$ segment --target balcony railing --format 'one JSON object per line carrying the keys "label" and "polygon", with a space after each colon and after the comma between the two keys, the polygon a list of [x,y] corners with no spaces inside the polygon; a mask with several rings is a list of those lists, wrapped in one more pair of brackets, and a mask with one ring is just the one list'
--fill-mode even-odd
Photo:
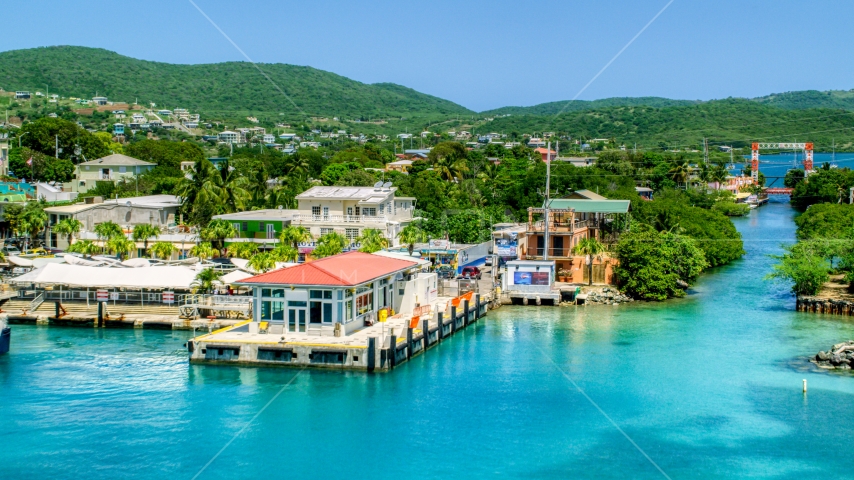
{"label": "balcony railing", "polygon": [[[573,257],[572,249],[568,247],[561,248],[549,248],[548,253],[549,259],[564,259]],[[521,257],[526,260],[533,260],[542,259],[545,252],[545,248],[529,248]]]}
{"label": "balcony railing", "polygon": [[[573,222],[549,222],[549,230],[552,232],[570,232],[585,228],[595,228],[599,225],[595,220],[591,219],[586,220],[577,220]],[[545,228],[543,220],[528,223],[527,230],[529,232],[543,232]]]}
{"label": "balcony railing", "polygon": [[391,219],[384,215],[373,216],[357,215],[323,215],[301,214],[297,214],[293,216],[294,221],[324,223],[386,223]]}

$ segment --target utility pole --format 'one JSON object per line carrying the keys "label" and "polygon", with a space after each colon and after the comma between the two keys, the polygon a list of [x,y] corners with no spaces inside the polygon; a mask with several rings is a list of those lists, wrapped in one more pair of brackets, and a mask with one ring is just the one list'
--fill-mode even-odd
{"label": "utility pole", "polygon": [[58,159],[58,135],[56,135],[55,138],[55,158]]}
{"label": "utility pole", "polygon": [[544,209],[544,251],[543,260],[548,260],[549,240],[549,221],[550,193],[550,167],[551,159],[550,140],[547,144],[547,170],[546,187]]}
{"label": "utility pole", "polygon": [[708,164],[708,147],[707,140],[704,136],[703,143],[704,141],[704,164]]}

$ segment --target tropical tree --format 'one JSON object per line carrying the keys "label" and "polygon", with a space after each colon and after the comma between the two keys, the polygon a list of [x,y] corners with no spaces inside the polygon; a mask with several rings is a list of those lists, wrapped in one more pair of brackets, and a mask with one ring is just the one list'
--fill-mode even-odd
{"label": "tropical tree", "polygon": [[83,225],[79,220],[71,218],[66,218],[56,223],[53,227],[53,231],[58,234],[66,236],[69,246],[74,243],[72,238],[82,229]]}
{"label": "tropical tree", "polygon": [[27,204],[22,213],[20,219],[20,229],[24,231],[28,234],[30,240],[35,244],[38,235],[45,227],[48,217],[44,210],[38,206],[32,207]]}
{"label": "tropical tree", "polygon": [[182,178],[175,190],[175,194],[181,198],[183,211],[189,215],[191,222],[198,224],[202,224],[206,222],[214,211],[219,195],[216,185],[209,180],[217,174],[216,169],[209,160],[203,158],[196,161],[186,177]]}
{"label": "tropical tree", "polygon": [[334,232],[326,233],[318,239],[318,244],[311,254],[315,258],[321,258],[336,255],[342,253],[345,247],[348,243],[347,239],[341,234]]}
{"label": "tropical tree", "polygon": [[122,227],[115,223],[116,222],[109,221],[103,222],[95,226],[94,231],[99,239],[105,239],[107,240],[113,237],[120,236],[124,237],[124,233]]}
{"label": "tropical tree", "polygon": [[389,242],[381,230],[377,229],[364,229],[361,235],[356,239],[361,245],[358,251],[369,253],[371,253],[388,248]]}
{"label": "tropical tree", "polygon": [[809,241],[803,241],[793,246],[785,246],[786,254],[770,256],[779,262],[773,266],[773,271],[764,278],[768,280],[786,281],[792,283],[792,292],[797,295],[816,295],[829,278],[830,264],[818,249],[819,244]]}
{"label": "tropical tree", "polygon": [[153,256],[165,260],[169,260],[175,250],[174,243],[162,241],[154,243],[148,251]]}
{"label": "tropical tree", "polygon": [[136,244],[123,235],[117,235],[110,238],[106,242],[106,249],[118,255],[120,259],[124,259],[124,257],[136,248]]}
{"label": "tropical tree", "polygon": [[255,255],[250,258],[247,265],[249,268],[255,271],[264,273],[276,268],[276,260],[272,254],[268,252],[263,252]]}
{"label": "tropical tree", "polygon": [[67,252],[74,253],[78,253],[84,255],[85,257],[89,257],[102,251],[103,249],[90,240],[79,240],[75,242],[68,247]]}
{"label": "tropical tree", "polygon": [[669,171],[668,172],[668,176],[679,185],[686,184],[690,175],[690,166],[688,160],[682,159],[678,159],[673,162]]}
{"label": "tropical tree", "polygon": [[398,233],[398,237],[401,242],[407,245],[408,250],[410,257],[413,253],[415,244],[418,243],[427,241],[427,234],[420,228],[414,224],[410,224],[405,227]]}
{"label": "tropical tree", "polygon": [[310,166],[308,161],[297,154],[290,155],[285,164],[285,171],[288,176],[292,176],[300,178],[307,177]]}
{"label": "tropical tree", "polygon": [[198,244],[191,248],[190,255],[198,258],[203,261],[210,258],[213,258],[219,255],[219,250],[212,247],[211,243],[207,242],[203,242]]}
{"label": "tropical tree", "polygon": [[289,245],[280,244],[273,249],[270,253],[274,258],[278,262],[296,262],[299,257],[299,253],[297,249]]}
{"label": "tropical tree", "polygon": [[227,238],[231,238],[239,236],[239,233],[232,223],[221,219],[215,219],[210,221],[206,227],[201,230],[200,235],[201,239],[212,243],[213,247],[218,250],[222,250],[224,246],[224,240]]}
{"label": "tropical tree", "polygon": [[244,259],[248,259],[259,253],[258,252],[258,245],[254,243],[248,242],[231,243],[228,248],[228,254],[232,257]]}
{"label": "tropical tree", "polygon": [[206,268],[199,272],[191,284],[194,289],[194,293],[200,292],[204,293],[213,292],[214,284],[218,282],[223,273],[212,268]]}
{"label": "tropical tree", "polygon": [[496,185],[500,175],[500,165],[492,162],[488,161],[477,176],[489,189],[494,200],[496,192]]}
{"label": "tropical tree", "polygon": [[299,243],[308,242],[314,239],[308,228],[300,225],[290,225],[281,231],[279,239],[282,244],[290,245],[297,250]]}
{"label": "tropical tree", "polygon": [[602,257],[606,250],[605,246],[600,242],[594,238],[583,238],[577,243],[573,249],[574,253],[579,255],[583,255],[587,257],[588,275],[589,285],[592,285],[592,277],[593,259],[595,258],[601,261]]}
{"label": "tropical tree", "polygon": [[144,249],[148,251],[148,242],[149,238],[153,237],[156,239],[161,233],[160,227],[148,224],[138,224],[133,227],[132,237],[135,242],[143,241]]}
{"label": "tropical tree", "polygon": [[210,190],[215,191],[218,197],[216,207],[217,213],[232,213],[243,210],[251,200],[251,195],[248,190],[249,184],[249,180],[236,169],[230,166],[228,159],[220,164],[220,169],[208,178],[212,186]]}

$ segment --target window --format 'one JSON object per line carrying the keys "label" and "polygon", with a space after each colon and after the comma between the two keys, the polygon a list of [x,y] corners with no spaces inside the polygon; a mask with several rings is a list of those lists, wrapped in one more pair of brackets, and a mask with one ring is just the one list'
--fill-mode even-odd
{"label": "window", "polygon": [[329,214],[329,207],[323,207],[323,215],[325,219],[328,218]]}
{"label": "window", "polygon": [[380,213],[383,214],[385,213],[385,204],[381,204],[380,207]]}
{"label": "window", "polygon": [[359,236],[359,229],[357,228],[346,228],[345,231],[345,237],[352,242],[356,240]]}
{"label": "window", "polygon": [[366,207],[362,209],[364,217],[365,216],[376,216],[376,208],[374,207]]}
{"label": "window", "polygon": [[265,229],[265,223],[263,222],[259,222],[259,231],[264,231]]}
{"label": "window", "polygon": [[126,171],[126,167],[124,166],[120,166],[119,168],[119,172],[121,173],[125,173]]}
{"label": "window", "polygon": [[243,222],[242,225],[242,231],[248,231],[248,222]]}
{"label": "window", "polygon": [[309,303],[309,322],[316,324],[320,323],[331,324],[333,320],[332,290],[311,290],[309,293],[310,299],[313,299]]}
{"label": "window", "polygon": [[353,207],[347,207],[346,211],[347,213],[347,215],[353,215]]}
{"label": "window", "polygon": [[233,226],[238,233],[242,231],[241,228],[241,223],[234,223]]}
{"label": "window", "polygon": [[335,229],[331,228],[320,228],[320,232],[321,236],[322,236],[329,233],[333,233]]}
{"label": "window", "polygon": [[261,320],[284,320],[284,302],[267,301],[263,301],[261,304]]}
{"label": "window", "polygon": [[320,206],[312,206],[311,208],[312,216],[316,216],[314,217],[320,216],[321,211]]}

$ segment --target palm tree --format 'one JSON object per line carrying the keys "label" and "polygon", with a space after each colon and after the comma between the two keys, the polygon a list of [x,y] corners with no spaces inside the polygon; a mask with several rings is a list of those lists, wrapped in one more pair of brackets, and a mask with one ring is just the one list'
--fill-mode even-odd
{"label": "palm tree", "polygon": [[448,157],[444,157],[438,160],[434,167],[435,170],[439,173],[440,177],[447,181],[461,181],[465,172],[469,170],[464,159],[455,159],[449,155]]}
{"label": "palm tree", "polygon": [[727,179],[729,176],[729,172],[724,165],[715,165],[712,169],[710,176],[710,180],[713,182],[718,183],[718,188],[720,188],[720,185],[727,181]]}
{"label": "palm tree", "polygon": [[73,237],[82,230],[83,224],[79,220],[71,218],[66,218],[54,225],[53,230],[57,234],[66,236],[69,247],[73,242]]}
{"label": "palm tree", "polygon": [[174,244],[170,242],[155,242],[149,250],[149,253],[156,258],[160,258],[164,260],[169,260],[175,250]]}
{"label": "palm tree", "polygon": [[299,243],[308,242],[314,239],[308,228],[300,225],[290,225],[281,231],[279,239],[282,244],[290,245],[297,250]]}
{"label": "palm tree", "polygon": [[32,207],[34,208],[25,208],[20,219],[20,228],[27,233],[29,237],[35,245],[38,234],[43,230],[48,219],[47,215],[42,208]]}
{"label": "palm tree", "polygon": [[297,154],[294,154],[289,157],[285,165],[285,173],[289,176],[301,177],[307,176],[309,170],[309,166],[308,162]]}
{"label": "palm tree", "polygon": [[216,174],[216,170],[212,163],[206,159],[201,159],[196,161],[192,169],[188,172],[188,176],[183,178],[176,187],[175,194],[182,199],[182,209],[187,213],[192,213],[202,206],[207,206],[212,202],[216,202],[219,196],[215,186],[210,182],[210,178]]}
{"label": "palm tree", "polygon": [[500,165],[494,163],[490,161],[485,164],[482,170],[477,177],[485,183],[489,188],[492,194],[493,200],[495,196],[497,180],[500,174]]}
{"label": "palm tree", "polygon": [[79,253],[87,257],[91,257],[92,255],[100,253],[102,249],[100,247],[90,240],[79,240],[68,247],[67,251],[71,253]]}
{"label": "palm tree", "polygon": [[398,233],[398,237],[401,242],[407,245],[410,257],[412,256],[414,249],[416,243],[424,242],[427,241],[427,235],[422,229],[415,225],[410,224],[405,227]]}
{"label": "palm tree", "polygon": [[673,181],[677,183],[677,186],[681,184],[687,184],[688,179],[690,175],[690,166],[687,160],[683,159],[678,159],[673,162],[671,169],[668,172],[668,174]]}
{"label": "palm tree", "polygon": [[362,252],[371,253],[388,248],[389,244],[389,240],[385,236],[381,230],[377,229],[364,229],[361,235],[356,240],[362,245],[358,250]]}
{"label": "palm tree", "polygon": [[190,251],[190,255],[198,258],[203,261],[210,258],[213,258],[219,255],[219,250],[213,248],[209,242],[203,242],[192,247]]}
{"label": "palm tree", "polygon": [[214,219],[209,222],[206,228],[201,230],[200,235],[201,239],[207,241],[212,242],[213,246],[219,250],[222,250],[224,246],[224,240],[227,238],[233,238],[239,236],[239,233],[232,223],[221,219]]}
{"label": "palm tree", "polygon": [[254,243],[248,242],[241,242],[237,243],[233,243],[229,245],[228,250],[229,255],[236,258],[247,259],[251,258],[258,253],[258,245]]}
{"label": "palm tree", "polygon": [[335,232],[331,232],[321,236],[318,240],[318,244],[311,254],[315,258],[321,258],[339,254],[342,253],[345,247],[348,243],[347,239],[341,234]]}
{"label": "palm tree", "polygon": [[250,258],[247,266],[254,271],[265,273],[274,269],[276,265],[276,260],[271,253],[264,252],[255,255]]}
{"label": "palm tree", "polygon": [[136,246],[135,243],[124,236],[120,236],[116,235],[108,239],[106,243],[106,249],[118,255],[120,259],[124,259],[124,256],[133,251]]}
{"label": "palm tree", "polygon": [[220,166],[219,171],[214,173],[208,180],[211,184],[211,189],[218,194],[217,210],[221,213],[232,213],[243,210],[247,204],[251,199],[251,195],[247,189],[249,186],[249,180],[241,174],[234,168],[230,166],[227,159]]}
{"label": "palm tree", "polygon": [[155,226],[148,224],[135,224],[132,234],[132,239],[136,242],[142,241],[144,245],[144,250],[148,251],[148,242],[149,238],[153,237],[156,239],[161,234],[161,230],[159,226]]}
{"label": "palm tree", "polygon": [[94,231],[100,240],[109,239],[116,236],[120,236],[124,237],[124,232],[122,228],[117,224],[111,221],[107,221],[99,224],[95,226]]}
{"label": "palm tree", "polygon": [[212,268],[206,268],[199,272],[191,284],[194,288],[194,293],[201,291],[204,293],[212,291],[215,283],[218,282],[223,273],[215,270]]}
{"label": "palm tree", "polygon": [[592,285],[592,274],[593,258],[595,257],[600,260],[601,260],[602,255],[606,250],[605,246],[600,242],[594,238],[582,238],[576,245],[573,250],[576,254],[587,256],[589,286]]}
{"label": "palm tree", "polygon": [[274,258],[278,262],[296,262],[299,257],[299,253],[297,249],[289,245],[280,244],[273,249],[270,253]]}

